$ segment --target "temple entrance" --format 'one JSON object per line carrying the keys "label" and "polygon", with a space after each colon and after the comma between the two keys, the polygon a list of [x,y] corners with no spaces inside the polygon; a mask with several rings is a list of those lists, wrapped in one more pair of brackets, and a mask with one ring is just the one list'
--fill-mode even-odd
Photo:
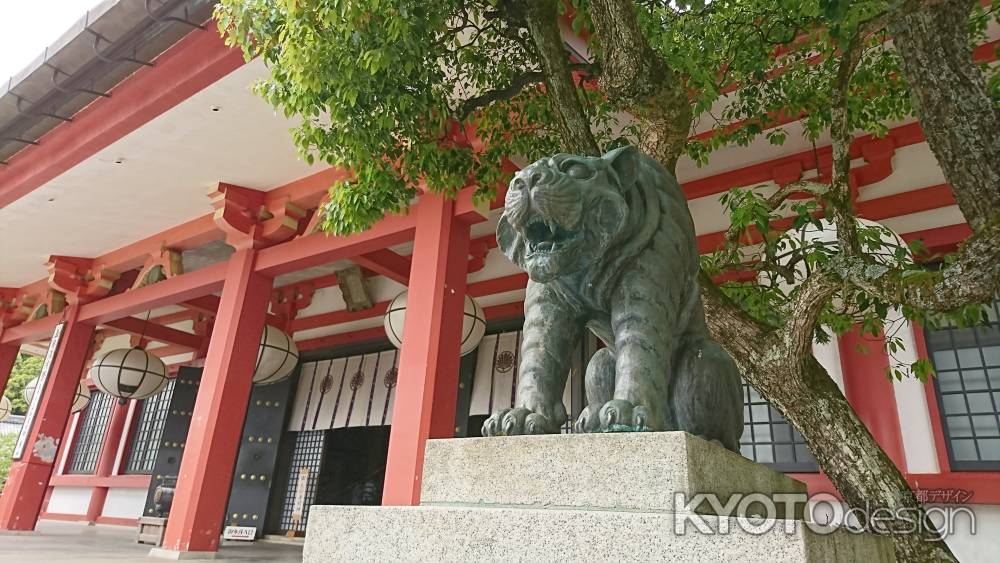
{"label": "temple entrance", "polygon": [[380,505],[388,450],[390,428],[386,427],[367,427],[345,428],[328,431],[325,459],[319,474],[315,499],[315,504],[360,505]]}

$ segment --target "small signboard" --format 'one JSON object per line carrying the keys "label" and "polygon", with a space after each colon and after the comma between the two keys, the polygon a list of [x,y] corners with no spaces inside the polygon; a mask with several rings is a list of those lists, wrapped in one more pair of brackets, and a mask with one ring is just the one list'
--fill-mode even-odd
{"label": "small signboard", "polygon": [[299,472],[297,481],[295,495],[292,508],[292,520],[299,523],[302,519],[305,507],[305,503],[306,493],[308,485],[310,472],[309,468],[301,468]]}
{"label": "small signboard", "polygon": [[58,349],[65,324],[65,322],[60,322],[55,328],[40,372],[38,376],[32,400],[27,409],[26,414],[17,439],[12,457],[15,460],[21,460],[23,456],[41,401],[46,389],[53,362]]}
{"label": "small signboard", "polygon": [[248,541],[254,541],[256,536],[257,528],[250,526],[226,526],[223,532],[223,539],[227,540]]}

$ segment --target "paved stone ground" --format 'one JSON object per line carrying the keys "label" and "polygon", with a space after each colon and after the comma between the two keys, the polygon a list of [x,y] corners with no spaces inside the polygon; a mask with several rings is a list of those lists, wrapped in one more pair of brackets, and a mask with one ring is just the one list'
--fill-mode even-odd
{"label": "paved stone ground", "polygon": [[[66,562],[83,563],[128,562],[154,563],[163,560],[146,557],[151,547],[135,543],[135,530],[129,527],[103,525],[87,526],[79,522],[39,521],[36,532],[0,532],[0,563],[37,563]],[[226,542],[215,561],[225,561],[281,563],[300,563],[302,559],[302,544],[265,542],[242,543]]]}

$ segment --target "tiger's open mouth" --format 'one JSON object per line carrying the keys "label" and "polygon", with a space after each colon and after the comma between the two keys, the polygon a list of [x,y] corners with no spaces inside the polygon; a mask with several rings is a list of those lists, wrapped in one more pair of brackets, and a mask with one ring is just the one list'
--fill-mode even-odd
{"label": "tiger's open mouth", "polygon": [[528,222],[523,231],[528,244],[528,256],[540,254],[552,254],[557,253],[565,249],[579,238],[578,234],[574,231],[564,228],[552,221],[547,221],[539,216]]}

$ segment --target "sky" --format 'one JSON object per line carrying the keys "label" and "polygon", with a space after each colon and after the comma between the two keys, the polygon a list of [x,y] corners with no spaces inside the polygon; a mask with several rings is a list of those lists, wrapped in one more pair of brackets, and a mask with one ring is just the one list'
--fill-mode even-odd
{"label": "sky", "polygon": [[23,69],[90,9],[99,4],[101,0],[0,0],[0,82],[6,82],[9,77]]}

